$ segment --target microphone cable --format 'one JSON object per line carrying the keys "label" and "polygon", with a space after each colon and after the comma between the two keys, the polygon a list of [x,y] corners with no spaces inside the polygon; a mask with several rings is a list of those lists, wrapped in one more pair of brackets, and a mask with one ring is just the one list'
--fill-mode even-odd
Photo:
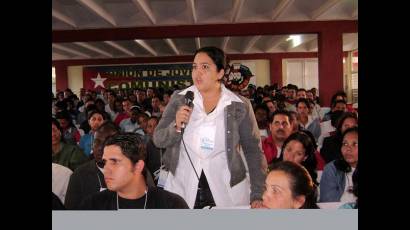
{"label": "microphone cable", "polygon": [[189,154],[186,147],[183,136],[184,134],[184,130],[186,129],[182,129],[181,132],[182,137],[180,138],[182,138],[182,142],[186,153],[193,169],[195,173],[197,178],[198,178],[198,181],[200,181],[200,179],[196,170],[193,164]]}

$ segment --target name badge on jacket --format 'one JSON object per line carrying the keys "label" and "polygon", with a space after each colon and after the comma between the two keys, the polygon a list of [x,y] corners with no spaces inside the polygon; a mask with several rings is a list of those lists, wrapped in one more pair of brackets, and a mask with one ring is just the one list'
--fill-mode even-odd
{"label": "name badge on jacket", "polygon": [[215,145],[215,141],[216,125],[204,125],[200,127],[199,134],[200,147],[203,153],[211,153],[214,149]]}

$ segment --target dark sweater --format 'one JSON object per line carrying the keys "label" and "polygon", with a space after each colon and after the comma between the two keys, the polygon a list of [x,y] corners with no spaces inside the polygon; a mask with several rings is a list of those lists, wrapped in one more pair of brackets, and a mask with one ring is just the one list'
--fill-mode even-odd
{"label": "dark sweater", "polygon": [[91,160],[77,168],[73,173],[70,178],[69,183],[67,189],[65,200],[65,205],[67,209],[76,209],[80,204],[83,199],[91,194],[99,192],[101,187],[106,189],[106,186],[103,173],[98,169],[96,165],[95,160]]}
{"label": "dark sweater", "polygon": [[52,210],[65,210],[65,208],[63,204],[59,198],[58,197],[58,196],[53,193],[52,194]]}
{"label": "dark sweater", "polygon": [[[146,209],[187,209],[188,206],[182,197],[174,193],[154,187],[149,187],[147,195],[147,200]],[[109,190],[105,190],[105,191],[98,193],[92,195],[88,197],[81,203],[80,208],[82,210],[117,210],[117,193]],[[126,199],[120,198],[120,209],[125,208],[129,208],[130,206],[134,206],[134,208],[139,208],[143,210],[146,196],[142,196],[142,197],[134,200],[130,200],[124,201]],[[130,202],[135,202],[135,205],[130,205]],[[122,206],[126,202],[126,207]]]}
{"label": "dark sweater", "polygon": [[161,149],[156,147],[152,140],[152,138],[149,138],[149,140],[147,144],[147,151],[146,166],[149,171],[150,172],[155,184],[159,183],[158,182],[159,170],[161,166],[161,151],[163,155],[165,151],[165,149]]}
{"label": "dark sweater", "polygon": [[336,134],[335,133],[334,135],[324,138],[321,150],[320,149],[320,154],[323,158],[325,160],[326,164],[334,160],[338,159],[342,157],[341,151],[341,147],[342,141],[340,135]]}

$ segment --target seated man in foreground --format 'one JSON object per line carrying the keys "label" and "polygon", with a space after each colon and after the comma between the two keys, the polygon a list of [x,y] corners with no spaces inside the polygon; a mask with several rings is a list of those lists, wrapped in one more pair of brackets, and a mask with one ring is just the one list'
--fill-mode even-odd
{"label": "seated man in foreground", "polygon": [[83,200],[80,209],[85,210],[107,210],[130,209],[163,209],[188,208],[187,204],[179,195],[163,190],[147,186],[145,177],[146,173],[145,167],[146,149],[143,141],[140,135],[132,133],[125,133],[123,134],[118,134],[108,139],[105,145],[103,153],[104,171],[104,177],[108,190],[92,195]]}

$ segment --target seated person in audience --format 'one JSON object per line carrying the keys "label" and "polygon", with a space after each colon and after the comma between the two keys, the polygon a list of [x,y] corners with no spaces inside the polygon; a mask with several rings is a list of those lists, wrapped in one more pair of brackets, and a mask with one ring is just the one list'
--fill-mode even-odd
{"label": "seated person in audience", "polygon": [[152,209],[157,208],[161,209],[180,208],[188,208],[187,204],[179,195],[154,187],[147,186],[145,177],[146,177],[145,161],[146,153],[145,145],[139,134],[129,133],[115,135],[109,138],[105,143],[103,152],[104,178],[108,189],[90,196],[83,200],[80,209],[87,210],[107,210],[130,209]]}
{"label": "seated person in audience", "polygon": [[304,129],[309,130],[314,136],[315,137],[315,141],[317,142],[319,137],[321,134],[320,122],[318,118],[314,119],[313,118],[309,113],[309,103],[306,98],[301,98],[297,101],[296,105],[298,116],[298,120],[299,124],[303,130]]}
{"label": "seated person in audience", "polygon": [[63,101],[57,101],[55,104],[55,109],[56,113],[59,112],[63,111],[67,111],[67,104],[66,100],[61,100]]}
{"label": "seated person in audience", "polygon": [[343,134],[342,137],[342,145],[341,150],[343,158],[335,160],[327,164],[324,169],[322,175],[320,183],[320,202],[354,202],[355,198],[352,192],[353,184],[352,179],[352,175],[355,170],[356,166],[358,162],[358,127],[348,128]]}
{"label": "seated person in audience", "polygon": [[288,93],[287,92],[287,86],[283,86],[280,90],[280,95],[287,97]]}
{"label": "seated person in audience", "polygon": [[161,102],[159,96],[153,96],[151,99],[151,108],[150,112],[151,116],[153,116],[160,117],[162,113],[161,114],[160,107]]}
{"label": "seated person in audience", "polygon": [[265,104],[266,106],[266,102],[271,100],[270,95],[270,93],[266,92],[264,92],[263,95],[262,99],[262,103],[260,104]]}
{"label": "seated person in audience", "polygon": [[258,104],[254,109],[254,112],[257,123],[260,133],[261,139],[262,141],[269,136],[268,130],[269,128],[269,122],[268,118],[269,110],[266,105],[262,104]]}
{"label": "seated person in audience", "polygon": [[350,202],[346,203],[339,207],[339,209],[358,209],[358,204],[359,206],[358,199],[358,174],[359,168],[357,163],[356,168],[352,176],[353,185],[353,189],[352,191],[355,197],[356,197],[356,201],[354,202]]}
{"label": "seated person in audience", "polygon": [[315,102],[316,103],[319,105],[320,105],[320,100],[318,95],[317,94],[317,89],[315,88],[311,88],[310,92],[311,91],[313,95],[313,99]]}
{"label": "seated person in audience", "polygon": [[322,120],[322,121],[326,121],[331,120],[332,113],[333,113],[337,111],[347,112],[347,105],[345,100],[335,100],[337,101],[333,101],[331,105],[331,111],[325,114]]}
{"label": "seated person in audience", "polygon": [[122,102],[123,102],[122,98],[118,97],[115,99],[114,106],[114,110],[115,114],[113,118],[110,120],[114,121],[116,120],[118,115],[123,113],[124,112],[123,109]]}
{"label": "seated person in audience", "polygon": [[132,105],[136,105],[137,99],[137,98],[133,93],[129,91],[128,94],[127,98],[128,98]]}
{"label": "seated person in audience", "polygon": [[293,111],[289,111],[290,116],[290,120],[292,128],[292,133],[302,130],[301,126],[299,125],[298,116],[297,112]]}
{"label": "seated person in audience", "polygon": [[78,166],[87,161],[87,157],[81,149],[76,145],[67,144],[62,136],[62,130],[58,121],[54,118],[52,118],[52,162],[65,166],[74,171]]}
{"label": "seated person in audience", "polygon": [[285,141],[283,145],[282,152],[280,160],[287,161],[291,161],[301,165],[305,167],[309,173],[313,181],[316,185],[320,184],[317,181],[317,174],[316,170],[317,166],[317,161],[315,155],[316,150],[314,145],[309,135],[301,131],[297,131],[299,132],[292,133]]}
{"label": "seated person in audience", "polygon": [[[341,150],[342,144],[342,133],[349,128],[354,127],[358,125],[358,121],[357,117],[355,113],[347,112],[343,112],[340,116],[336,123],[336,132],[332,135],[328,137],[324,138],[322,146],[320,153],[326,163],[330,162],[337,159],[342,158]],[[335,115],[339,113],[334,113]]]}
{"label": "seated person in audience", "polygon": [[259,86],[260,87],[257,87],[254,98],[254,104],[255,106],[260,104],[264,101],[262,101],[263,97],[263,88]]}
{"label": "seated person in audience", "polygon": [[168,104],[173,93],[173,91],[171,90],[167,90],[163,95],[163,106],[167,106],[167,104]]}
{"label": "seated person in audience", "polygon": [[306,91],[304,88],[300,88],[297,90],[296,97],[297,100],[301,98],[305,98],[306,100],[307,96]]}
{"label": "seated person in audience", "polygon": [[334,95],[332,95],[331,101],[332,103],[339,100],[347,101],[347,94],[342,90],[337,91]]}
{"label": "seated person in audience", "polygon": [[103,148],[103,143],[108,137],[120,132],[119,127],[110,121],[106,121],[95,131],[94,135],[93,150],[92,152],[94,157],[95,158],[77,168],[71,176],[69,182],[67,190],[66,197],[65,205],[67,209],[76,209],[84,198],[91,194],[96,193],[102,191],[106,189],[103,172],[103,167],[98,163],[102,160]]}
{"label": "seated person in audience", "polygon": [[143,135],[144,135],[143,129],[140,126],[138,122],[139,113],[141,113],[141,111],[139,107],[137,106],[132,106],[131,109],[131,117],[125,119],[121,121],[120,126],[122,132],[128,132],[137,133]]}
{"label": "seated person in audience", "polygon": [[143,89],[138,89],[136,93],[137,93],[136,98],[137,96],[137,100],[136,105],[140,106],[143,111],[151,110],[151,98],[148,98],[147,94],[146,96],[146,91]]}
{"label": "seated person in audience", "polygon": [[155,116],[150,116],[152,117],[148,118],[147,125],[146,129],[144,130],[146,135],[151,139],[152,139],[154,131],[159,122],[159,118]]}
{"label": "seated person in audience", "polygon": [[308,90],[307,92],[306,90],[306,97],[311,103],[312,116],[319,119],[320,120],[323,118],[321,117],[320,116],[320,112],[321,108],[316,99],[315,98],[314,94],[313,94],[312,90]]}
{"label": "seated person in audience", "polygon": [[292,84],[288,84],[287,89],[287,95],[285,103],[285,109],[288,111],[296,111],[296,103],[298,100],[297,101],[297,96],[296,92],[297,92],[298,88],[297,86]]}
{"label": "seated person in audience", "polygon": [[280,162],[277,162],[272,165],[269,173],[267,176],[265,183],[265,191],[263,194],[263,207],[270,209],[317,209],[319,208],[316,203],[317,197],[317,189],[310,176],[307,170],[302,166],[293,162],[287,161]]}
{"label": "seated person in audience", "polygon": [[[281,94],[277,94],[276,97],[278,110],[286,110],[286,103],[285,104],[286,98],[285,96]],[[289,110],[286,111],[288,111],[290,112],[294,110],[289,111]]]}
{"label": "seated person in audience", "polygon": [[278,84],[277,83],[273,83],[275,84],[269,86],[269,93],[271,98],[275,100],[277,95],[278,88]]}
{"label": "seated person in audience", "polygon": [[122,101],[122,108],[123,112],[119,113],[114,121],[114,122],[116,125],[120,125],[121,121],[123,121],[123,120],[131,117],[131,112],[132,114],[131,108],[133,105],[131,101],[127,98]]}
{"label": "seated person in audience", "polygon": [[87,102],[90,98],[90,96],[86,94],[85,95],[85,90],[84,88],[82,92],[80,89],[80,95],[78,103],[76,104],[76,108],[79,112],[83,112],[84,107],[86,100]]}
{"label": "seated person in audience", "polygon": [[322,148],[323,144],[323,142],[325,138],[335,134],[337,126],[337,123],[339,119],[344,113],[343,111],[335,111],[330,114],[331,120],[329,121],[324,121],[320,123],[321,127],[321,134],[319,138],[318,139],[318,143],[317,141],[319,147]]}
{"label": "seated person in audience", "polygon": [[77,121],[76,123],[81,125],[83,122],[87,122],[87,118],[88,112],[92,110],[96,110],[96,107],[93,100],[89,98],[91,96],[87,96],[87,98],[83,106],[81,107],[82,109],[78,115],[77,116]]}
{"label": "seated person in audience", "polygon": [[52,163],[52,192],[56,195],[58,196],[62,203],[64,205],[69,179],[72,173],[72,170],[64,166],[54,163]]}
{"label": "seated person in audience", "polygon": [[[146,99],[148,99],[150,105],[151,105],[151,101],[154,96],[158,95],[158,90],[156,88],[152,87],[148,87],[146,90]],[[153,108],[147,108],[145,109],[150,111]]]}
{"label": "seated person in audience", "polygon": [[309,90],[307,90],[306,93],[306,99],[313,101],[313,104],[314,102],[316,106],[317,105],[320,110],[320,105],[318,104],[316,99],[314,95],[313,94],[312,89]]}
{"label": "seated person in audience", "polygon": [[110,120],[114,121],[117,115],[118,111],[116,111],[115,103],[116,99],[116,95],[114,91],[112,90],[107,90],[106,92],[107,98],[107,102],[104,109],[106,113],[108,113],[110,117]]}
{"label": "seated person in audience", "polygon": [[313,135],[310,131],[306,130],[302,130],[300,131],[306,134],[310,137],[311,141],[314,146],[315,152],[315,156],[317,163],[316,170],[323,170],[325,163],[324,159],[323,159],[318,150],[318,146],[315,142],[314,136]]}
{"label": "seated person in audience", "polygon": [[73,120],[76,121],[77,117],[77,116],[79,113],[76,108],[74,104],[74,103],[73,99],[65,99],[67,106],[67,110],[66,110],[70,116],[72,121]]}
{"label": "seated person in audience", "polygon": [[56,114],[56,118],[60,124],[61,127],[63,131],[63,136],[66,142],[66,143],[76,145],[79,143],[81,137],[80,133],[74,124],[73,125],[72,119],[70,115],[67,111],[63,111]]}
{"label": "seated person in audience", "polygon": [[316,101],[313,95],[313,94],[312,90],[308,90],[307,92],[306,90],[306,98],[310,100],[312,100],[316,105]]}
{"label": "seated person in audience", "polygon": [[321,121],[320,110],[321,110],[320,106],[316,104],[313,100],[309,99],[307,99],[309,103],[309,113],[312,117],[314,119],[319,119],[317,120]]}
{"label": "seated person in audience", "polygon": [[97,106],[96,108],[95,104],[87,104],[87,106],[84,111],[85,116],[85,120],[81,123],[79,128],[84,131],[84,134],[88,134],[90,132],[91,128],[89,124],[88,118],[91,112],[97,110]]}
{"label": "seated person in audience", "polygon": [[82,136],[80,140],[79,146],[84,152],[88,157],[90,157],[92,148],[92,146],[94,139],[94,134],[98,127],[107,119],[104,113],[100,111],[96,110],[90,112],[88,119],[89,124],[91,128],[90,132],[89,133]]}
{"label": "seated person in audience", "polygon": [[268,100],[263,103],[268,107],[269,111],[268,117],[270,117],[278,110],[277,101],[273,100],[269,100],[271,99]]}
{"label": "seated person in audience", "polygon": [[270,124],[269,126],[270,130],[270,134],[267,138],[262,141],[262,148],[267,161],[268,165],[278,160],[282,151],[282,147],[284,142],[289,136],[292,132],[292,126],[290,120],[290,114],[284,110],[280,110],[282,111],[277,111],[274,115],[270,117]]}
{"label": "seated person in audience", "polygon": [[62,91],[58,91],[56,95],[58,101],[63,101],[64,99],[64,92]]}
{"label": "seated person in audience", "polygon": [[96,102],[94,102],[97,108],[97,110],[101,112],[105,112],[105,104],[104,100],[103,100],[100,98],[99,98],[94,101]]}
{"label": "seated person in audience", "polygon": [[[147,131],[149,116],[145,113],[139,113],[138,116],[137,121],[138,119],[138,123],[143,130],[144,131],[144,135],[146,135]],[[145,141],[146,140],[146,136],[144,136]]]}

